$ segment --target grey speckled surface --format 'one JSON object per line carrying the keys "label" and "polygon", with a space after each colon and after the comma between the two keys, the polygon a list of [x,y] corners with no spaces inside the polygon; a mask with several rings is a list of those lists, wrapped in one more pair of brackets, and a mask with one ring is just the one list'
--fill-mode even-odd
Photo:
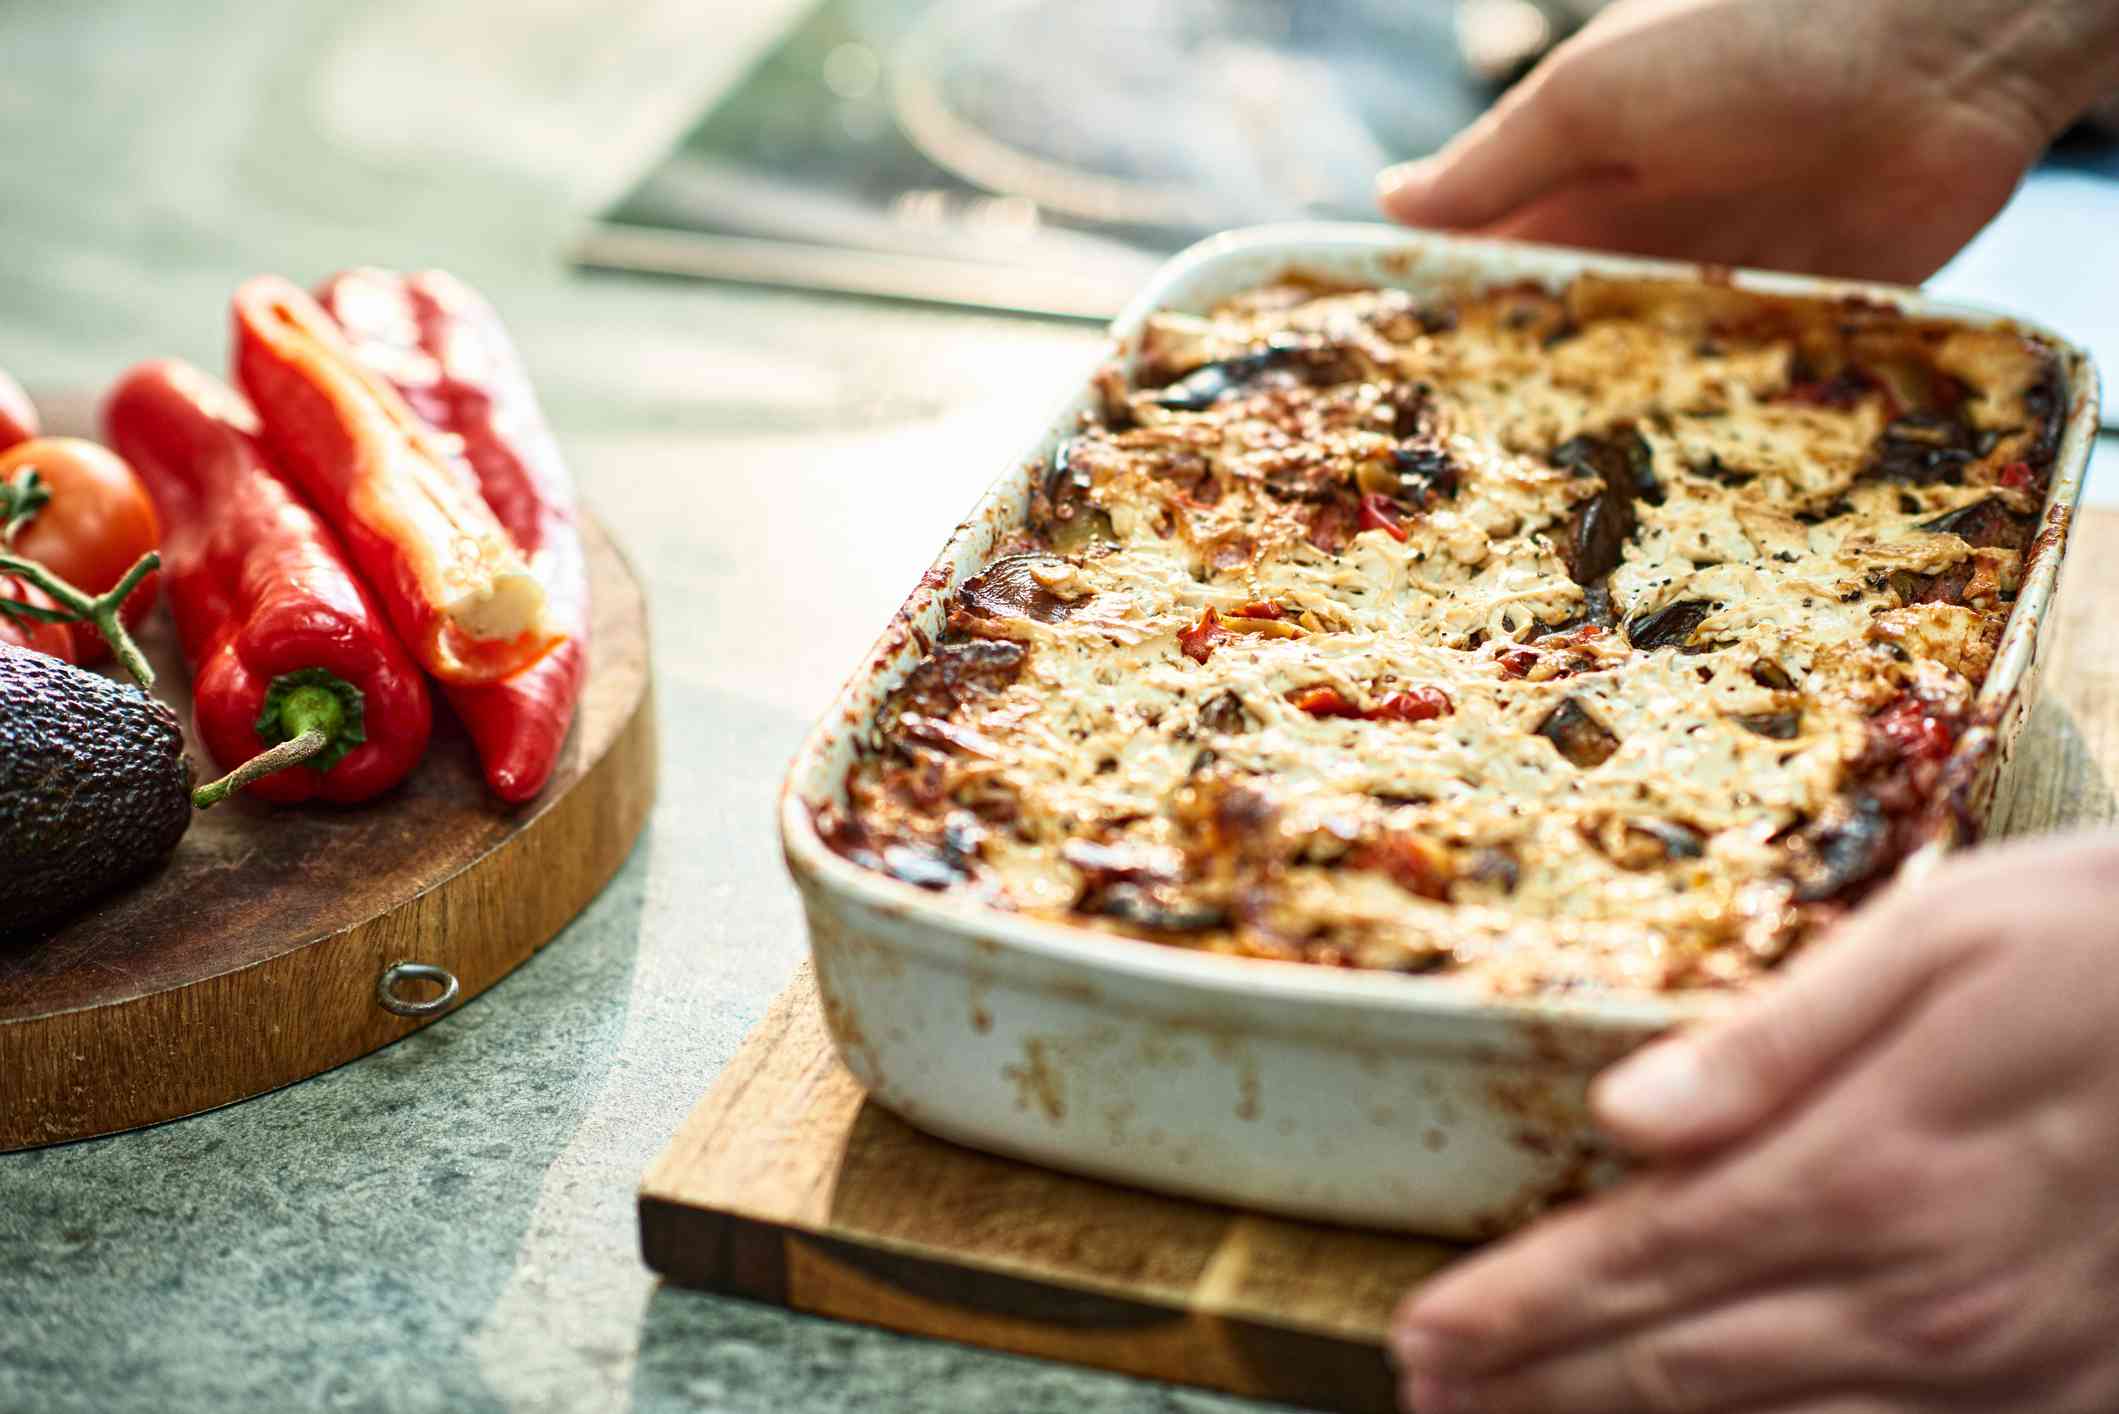
{"label": "grey speckled surface", "polygon": [[797,738],[985,481],[1097,345],[1085,329],[743,290],[572,276],[560,255],[577,226],[784,17],[785,5],[551,0],[535,5],[117,3],[0,8],[0,360],[64,423],[132,360],[163,353],[221,365],[227,294],[242,275],[271,268],[305,280],[351,262],[448,265],[487,289],[515,325],[586,494],[642,568],[653,608],[665,784],[652,826],[617,881],[561,939],[480,1000],[395,1048],[278,1094],[150,1131],[0,1159],[0,1411],[342,1410],[1209,1410],[1231,1402],[886,1336],[659,1286],[638,1260],[632,1198],[639,1175],[800,960],[803,936],[772,833],[772,794]]}

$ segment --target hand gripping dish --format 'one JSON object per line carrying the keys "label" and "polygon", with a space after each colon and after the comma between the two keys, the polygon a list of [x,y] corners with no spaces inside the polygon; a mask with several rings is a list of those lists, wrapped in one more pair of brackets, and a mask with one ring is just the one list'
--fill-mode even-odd
{"label": "hand gripping dish", "polygon": [[1115,326],[1119,351],[973,513],[796,760],[783,799],[783,842],[808,910],[820,989],[840,1053],[879,1101],[944,1137],[1110,1178],[1301,1215],[1470,1237],[1499,1230],[1607,1171],[1581,1107],[1587,1077],[1646,1036],[1727,1000],[1868,891],[1975,834],[2034,689],[2037,644],[2096,422],[2094,370],[2053,335],[1898,290],[1726,272],[1367,228],[1306,226],[1230,234],[1179,257]]}

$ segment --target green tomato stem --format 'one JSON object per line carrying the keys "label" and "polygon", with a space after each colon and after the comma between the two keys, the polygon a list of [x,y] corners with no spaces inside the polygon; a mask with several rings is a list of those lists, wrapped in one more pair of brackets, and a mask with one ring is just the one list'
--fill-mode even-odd
{"label": "green tomato stem", "polygon": [[144,689],[153,687],[155,678],[152,668],[118,617],[121,604],[145,576],[160,566],[159,553],[150,551],[140,557],[115,586],[104,594],[91,596],[55,574],[36,561],[0,552],[0,573],[16,576],[40,589],[79,620],[93,625],[111,648],[116,658]]}

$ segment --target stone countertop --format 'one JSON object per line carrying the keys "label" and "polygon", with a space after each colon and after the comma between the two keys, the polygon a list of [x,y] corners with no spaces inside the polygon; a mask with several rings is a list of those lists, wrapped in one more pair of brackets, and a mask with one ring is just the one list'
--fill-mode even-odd
{"label": "stone countertop", "polygon": [[397,0],[354,6],[121,1],[0,11],[0,357],[59,424],[86,426],[94,395],[135,359],[168,353],[224,367],[228,294],[243,275],[273,269],[305,282],[348,263],[448,266],[487,291],[514,326],[586,498],[645,576],[653,619],[664,780],[653,822],[613,886],[558,940],[479,1000],[391,1049],[280,1093],[152,1130],[0,1158],[0,1412],[271,1410],[1218,1410],[1236,1402],[828,1323],[660,1285],[638,1260],[633,1201],[639,1176],[798,965],[805,938],[773,830],[777,778],[802,733],[962,514],[1099,346],[1087,327],[736,288],[573,274],[563,253],[582,225],[787,18],[784,2],[700,7],[677,0],[428,6]]}
{"label": "stone countertop", "polygon": [[792,0],[695,6],[679,0],[430,6],[110,1],[0,10],[0,357],[59,422],[82,426],[95,393],[135,359],[168,353],[223,366],[227,295],[243,275],[275,269],[304,282],[346,264],[445,265],[485,289],[514,325],[588,502],[629,550],[650,592],[662,736],[663,790],[648,832],[612,886],[554,943],[479,1000],[389,1050],[276,1094],[148,1131],[0,1158],[0,1411],[373,1410],[1234,1410],[1259,1406],[803,1318],[658,1284],[637,1259],[633,1197],[638,1178],[798,964],[805,942],[772,827],[776,782],[799,737],[961,515],[1100,346],[1087,327],[717,286],[573,274],[562,254],[580,228],[786,20]]}

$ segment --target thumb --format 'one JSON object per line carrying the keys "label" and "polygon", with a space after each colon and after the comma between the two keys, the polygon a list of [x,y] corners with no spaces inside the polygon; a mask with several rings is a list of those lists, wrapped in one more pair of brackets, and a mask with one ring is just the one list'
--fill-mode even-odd
{"label": "thumb", "polygon": [[1387,216],[1404,224],[1439,229],[1472,229],[1492,225],[1561,186],[1597,168],[1589,156],[1595,145],[1561,119],[1548,66],[1520,83],[1504,100],[1433,156],[1387,168],[1377,179],[1377,202]]}
{"label": "thumb", "polygon": [[1600,1124],[1624,1147],[1641,1157],[1666,1158],[1693,1153],[1740,1139],[1819,1084],[1843,1062],[1913,1012],[1926,992],[1967,957],[1968,930],[1939,925],[1951,912],[1938,908],[1934,889],[1895,890],[1810,946],[1779,983],[1727,1017],[1650,1045],[1605,1072],[1594,1085],[1591,1099]]}

